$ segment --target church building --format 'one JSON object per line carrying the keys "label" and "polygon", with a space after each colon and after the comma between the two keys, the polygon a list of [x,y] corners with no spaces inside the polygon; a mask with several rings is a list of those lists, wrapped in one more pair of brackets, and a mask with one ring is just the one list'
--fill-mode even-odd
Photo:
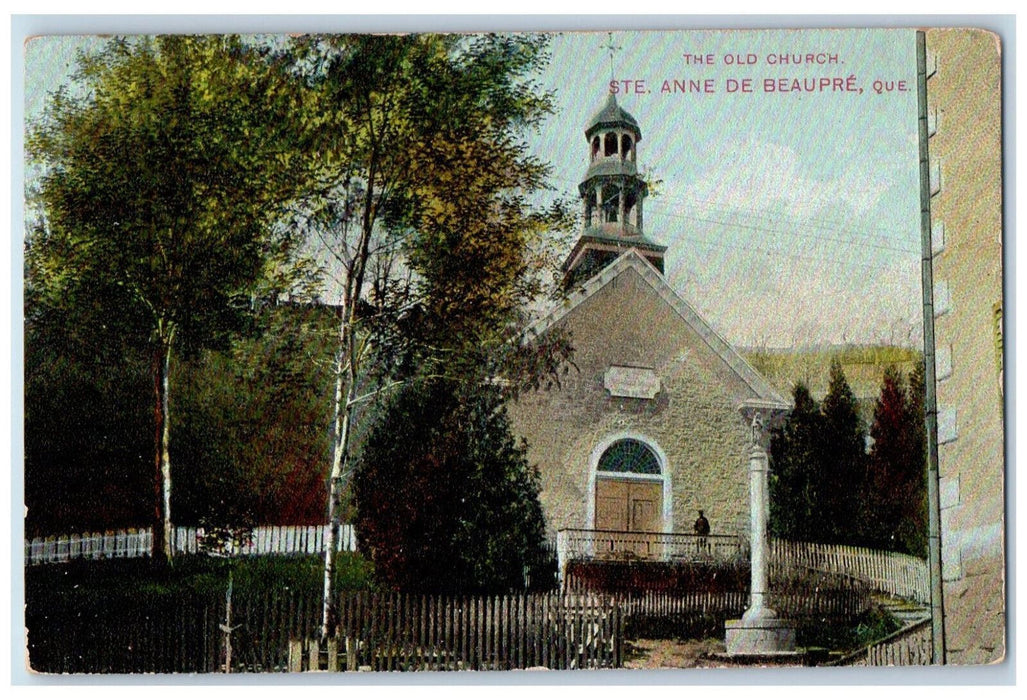
{"label": "church building", "polygon": [[[756,416],[766,425],[789,410],[789,405],[668,283],[664,276],[666,247],[657,243],[645,230],[643,211],[648,187],[638,171],[638,148],[643,136],[638,122],[611,96],[585,127],[588,167],[579,189],[583,210],[583,231],[563,265],[567,297],[527,331],[528,342],[558,328],[568,333],[574,349],[573,366],[558,388],[526,393],[508,407],[514,431],[529,441],[529,461],[541,468],[541,500],[550,537],[562,530],[631,533],[692,533],[698,510],[704,511],[713,535],[747,536],[749,529],[748,457],[754,433],[751,427]],[[645,554],[629,545],[632,554]]]}

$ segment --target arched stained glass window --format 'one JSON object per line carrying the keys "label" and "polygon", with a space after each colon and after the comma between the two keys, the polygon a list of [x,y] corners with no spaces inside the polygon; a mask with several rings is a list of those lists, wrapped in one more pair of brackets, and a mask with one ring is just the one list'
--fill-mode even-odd
{"label": "arched stained glass window", "polygon": [[638,440],[627,438],[619,441],[610,446],[602,455],[597,466],[597,470],[603,472],[614,472],[657,475],[661,473],[659,461],[655,453],[644,443]]}

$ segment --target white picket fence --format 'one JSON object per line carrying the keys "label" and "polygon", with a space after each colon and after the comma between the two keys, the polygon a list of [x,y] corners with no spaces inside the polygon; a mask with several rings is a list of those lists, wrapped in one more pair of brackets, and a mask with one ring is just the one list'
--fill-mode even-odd
{"label": "white picket fence", "polygon": [[832,545],[772,540],[769,561],[772,572],[780,576],[787,576],[790,571],[820,571],[845,575],[865,582],[877,590],[898,597],[914,600],[920,603],[930,603],[930,581],[928,568],[926,560],[905,554],[844,545]]}
{"label": "white picket fence", "polygon": [[[32,538],[25,542],[25,565],[31,565],[69,561],[73,559],[94,559],[150,557],[152,549],[152,532],[149,528]],[[328,529],[326,525],[314,526],[263,526],[252,529],[249,541],[229,553],[234,556],[273,554],[315,554],[323,552]],[[176,527],[173,539],[174,553],[198,553],[202,529],[195,527]],[[352,525],[344,524],[338,542],[338,551],[356,551],[356,536]]]}

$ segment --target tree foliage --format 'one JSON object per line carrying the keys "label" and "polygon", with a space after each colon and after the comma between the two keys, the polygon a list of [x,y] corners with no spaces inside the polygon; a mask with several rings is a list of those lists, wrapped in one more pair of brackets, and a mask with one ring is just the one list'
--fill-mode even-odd
{"label": "tree foliage", "polygon": [[493,387],[434,380],[410,383],[397,392],[379,414],[360,455],[355,475],[356,526],[361,549],[372,558],[379,583],[394,590],[427,593],[497,593],[523,589],[526,575],[537,585],[549,585],[542,567],[544,528],[537,471],[528,465],[525,446],[513,440],[500,393]]}
{"label": "tree foliage", "polygon": [[821,405],[824,422],[825,458],[823,464],[823,488],[820,524],[827,542],[850,543],[860,535],[858,498],[852,497],[863,481],[866,469],[866,429],[855,398],[838,360],[834,359],[831,364],[828,391]]}
{"label": "tree foliage", "polygon": [[[563,217],[562,209],[539,210],[530,199],[542,187],[547,168],[530,155],[523,139],[527,129],[535,128],[551,109],[551,98],[531,77],[546,62],[544,36],[469,36],[436,34],[396,36],[311,36],[298,38],[288,49],[295,71],[307,87],[310,102],[305,111],[318,166],[318,185],[310,193],[296,222],[312,237],[323,241],[331,253],[342,291],[329,490],[330,534],[326,554],[322,634],[327,634],[334,549],[350,473],[358,406],[379,392],[419,377],[485,377],[496,373],[487,363],[516,354],[510,340],[537,288],[530,275],[539,271],[538,252],[545,249],[542,235]],[[553,351],[517,356],[518,362],[500,363],[518,371],[517,378],[554,368],[567,348],[552,344]]]}
{"label": "tree foliage", "polygon": [[415,273],[418,324],[408,327],[420,368],[429,372],[463,375],[505,376],[514,390],[553,373],[570,349],[560,336],[539,345],[549,364],[530,365],[520,353],[521,344],[510,341],[524,328],[527,307],[550,291],[557,264],[554,253],[557,236],[571,227],[572,218],[561,201],[546,209],[536,206],[537,194],[547,189],[548,166],[530,155],[523,137],[527,129],[537,129],[552,109],[552,97],[529,76],[546,62],[546,37],[536,35],[491,35],[453,44],[450,61],[429,70],[431,94],[445,93],[432,116],[420,122],[413,164],[420,176],[404,201],[403,215],[392,222],[411,233],[403,239],[407,262]]}
{"label": "tree foliage", "polygon": [[908,410],[911,451],[907,462],[910,468],[910,492],[907,502],[909,506],[906,517],[897,530],[897,540],[908,553],[923,557],[928,557],[928,540],[929,524],[927,486],[927,437],[925,411],[925,366],[922,358],[915,366],[909,377]]}
{"label": "tree foliage", "polygon": [[75,317],[52,314],[37,316],[25,326],[24,449],[26,533],[36,536],[65,532],[86,532],[117,528],[138,527],[152,510],[152,475],[142,467],[152,451],[152,412],[148,363],[144,354],[125,352],[114,335],[101,342],[102,329],[94,327],[90,343],[81,342]]}
{"label": "tree foliage", "polygon": [[926,435],[923,412],[923,370],[921,362],[911,376],[909,390],[901,372],[894,365],[886,369],[882,382],[880,395],[875,405],[874,418],[870,433],[873,443],[870,450],[863,499],[864,535],[869,545],[882,548],[896,549],[921,556],[926,555]]}
{"label": "tree foliage", "polygon": [[153,395],[154,485],[154,539],[158,558],[170,557],[170,375],[173,350],[190,354],[203,347],[224,345],[268,267],[288,254],[288,236],[276,236],[272,223],[302,177],[280,117],[292,98],[283,74],[261,52],[234,37],[164,37],[113,40],[100,54],[81,56],[77,79],[87,93],[78,99],[58,91],[47,113],[28,138],[28,149],[41,170],[38,195],[41,217],[28,242],[27,273],[34,308],[27,312],[29,322],[49,309],[67,309],[85,323],[99,319],[117,329],[126,343],[147,350]]}
{"label": "tree foliage", "polygon": [[[552,111],[552,97],[532,77],[547,62],[546,37],[533,35],[307,36],[265,47],[233,37],[165,37],[116,40],[100,55],[83,57],[77,80],[87,93],[79,99],[61,91],[28,140],[40,173],[39,218],[27,245],[27,334],[38,373],[39,425],[51,425],[48,388],[63,370],[52,358],[73,342],[116,361],[132,380],[118,389],[153,392],[149,407],[132,398],[133,423],[107,414],[103,420],[127,433],[140,426],[149,431],[154,463],[151,498],[158,554],[173,504],[191,521],[218,507],[244,515],[277,509],[276,493],[329,444],[332,524],[341,517],[353,435],[361,431],[358,411],[385,389],[422,377],[454,377],[473,382],[503,376],[506,393],[550,378],[571,350],[567,340],[554,335],[529,347],[511,341],[524,327],[532,302],[552,287],[553,233],[568,228],[571,218],[563,205],[539,206],[549,168],[529,153],[525,138]],[[322,359],[282,356],[309,347],[306,341],[288,342],[293,326],[258,315],[256,303],[288,288],[299,242],[322,253],[339,298],[333,419],[320,423],[311,416],[325,391],[299,396],[324,380]],[[101,362],[82,375],[81,393],[106,386]],[[132,442],[121,471],[143,467],[145,451]],[[299,424],[327,427],[328,438],[295,438]],[[182,466],[174,497],[170,489],[171,458]],[[203,494],[225,495],[223,504]]]}
{"label": "tree foliage", "polygon": [[772,434],[770,457],[772,466],[770,518],[771,531],[778,537],[803,541],[850,544],[925,555],[927,534],[925,475],[926,436],[923,413],[923,368],[920,362],[911,377],[908,392],[901,372],[892,365],[885,370],[870,432],[872,443],[868,453],[865,434],[858,406],[837,360],[831,367],[831,384],[822,404],[818,405],[801,382],[793,388],[793,409],[787,421]]}
{"label": "tree foliage", "polygon": [[232,526],[247,524],[313,525],[323,523],[326,504],[323,467],[329,451],[328,429],[331,415],[332,361],[334,346],[330,330],[337,321],[332,309],[313,304],[271,304],[255,313],[250,331],[234,340],[229,352],[209,350],[180,365],[176,429],[173,458],[178,470],[173,508],[179,524],[212,524]]}
{"label": "tree foliage", "polygon": [[793,409],[786,423],[773,431],[770,452],[772,467],[770,486],[770,529],[774,536],[786,539],[802,541],[818,541],[822,534],[820,523],[823,517],[824,475],[822,467],[825,461],[824,422],[819,405],[812,397],[807,387],[800,382],[793,387]]}
{"label": "tree foliage", "polygon": [[516,388],[554,371],[569,353],[569,345],[558,337],[527,355],[509,340],[523,329],[528,306],[556,288],[550,284],[558,265],[554,243],[573,221],[563,202],[540,208],[538,194],[547,189],[548,166],[530,154],[525,138],[552,110],[552,97],[532,77],[547,62],[547,38],[540,35],[414,35],[410,36],[317,36],[300,38],[293,49],[298,69],[327,115],[313,130],[322,155],[321,182],[301,223],[312,237],[321,238],[333,253],[353,335],[366,338],[352,358],[384,378],[405,378],[417,374],[499,374],[518,379],[509,385]]}

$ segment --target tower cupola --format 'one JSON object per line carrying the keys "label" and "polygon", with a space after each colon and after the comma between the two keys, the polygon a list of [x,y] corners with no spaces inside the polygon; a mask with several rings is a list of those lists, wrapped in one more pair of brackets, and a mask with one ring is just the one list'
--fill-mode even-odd
{"label": "tower cupola", "polygon": [[619,106],[614,95],[610,93],[605,104],[588,122],[584,133],[588,144],[588,168],[578,190],[583,204],[583,232],[564,265],[566,286],[570,286],[584,278],[590,277],[629,248],[635,248],[662,274],[665,249],[644,237],[643,222],[643,204],[649,190],[645,181],[638,173],[637,149],[642,137],[639,124],[631,114]]}

